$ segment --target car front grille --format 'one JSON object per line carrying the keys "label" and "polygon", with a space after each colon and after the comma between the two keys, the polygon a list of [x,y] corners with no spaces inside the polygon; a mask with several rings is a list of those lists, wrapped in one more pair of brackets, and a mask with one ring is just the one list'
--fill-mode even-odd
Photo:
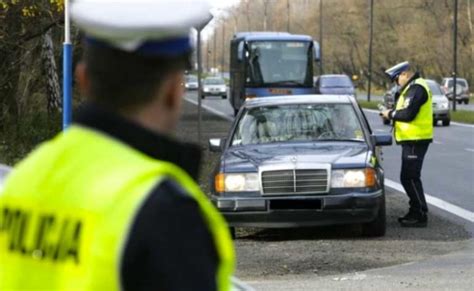
{"label": "car front grille", "polygon": [[306,169],[302,170],[298,169],[293,169],[289,170],[264,171],[261,176],[263,195],[313,194],[321,194],[329,192],[328,181],[328,170],[324,169]]}

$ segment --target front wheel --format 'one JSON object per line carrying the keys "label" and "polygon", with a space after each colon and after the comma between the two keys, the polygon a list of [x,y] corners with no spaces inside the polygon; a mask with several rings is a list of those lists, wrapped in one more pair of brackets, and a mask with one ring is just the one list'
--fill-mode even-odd
{"label": "front wheel", "polygon": [[465,99],[464,102],[466,105],[469,104],[469,99]]}
{"label": "front wheel", "polygon": [[450,124],[450,119],[446,119],[448,120],[443,120],[442,122],[443,126],[449,126]]}
{"label": "front wheel", "polygon": [[234,241],[236,238],[236,231],[235,227],[229,227],[229,231],[231,235],[231,237]]}
{"label": "front wheel", "polygon": [[377,216],[374,220],[368,223],[362,224],[362,235],[368,237],[380,237],[385,235],[386,229],[386,214],[385,197],[383,197]]}
{"label": "front wheel", "polygon": [[223,98],[221,99],[227,99],[227,95],[220,96]]}

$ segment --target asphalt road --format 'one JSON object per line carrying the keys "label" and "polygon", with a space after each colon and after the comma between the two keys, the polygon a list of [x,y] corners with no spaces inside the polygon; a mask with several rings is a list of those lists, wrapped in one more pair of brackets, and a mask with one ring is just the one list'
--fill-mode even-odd
{"label": "asphalt road", "polygon": [[[470,125],[460,125],[452,124],[448,127],[439,126],[435,127],[435,132],[434,143],[430,147],[427,154],[422,174],[422,179],[426,193],[474,213],[474,126]],[[401,154],[400,147],[395,145],[388,147],[384,147],[384,167],[386,171],[386,178],[399,184],[399,174],[401,162],[400,158]],[[233,112],[228,100],[223,100],[218,97],[211,97],[201,101],[203,106],[217,114],[222,116],[229,120],[233,119]],[[374,132],[387,132],[391,130],[391,126],[385,126],[376,112],[366,111],[366,115]],[[186,99],[191,102],[197,103],[197,97],[196,92],[188,92]],[[470,223],[470,227],[474,232],[474,223]]]}

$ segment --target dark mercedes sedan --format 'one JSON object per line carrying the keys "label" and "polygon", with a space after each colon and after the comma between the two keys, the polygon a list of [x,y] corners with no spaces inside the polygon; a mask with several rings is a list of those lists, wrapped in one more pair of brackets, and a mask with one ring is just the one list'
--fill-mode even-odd
{"label": "dark mercedes sedan", "polygon": [[385,212],[384,173],[380,163],[380,146],[392,144],[391,134],[373,134],[363,113],[353,97],[332,95],[307,95],[258,98],[247,101],[241,109],[226,139],[211,139],[209,142],[211,151],[223,151],[211,179],[211,200],[224,215],[231,227],[296,227],[341,224],[361,224],[363,233],[368,236],[382,236],[385,232]]}

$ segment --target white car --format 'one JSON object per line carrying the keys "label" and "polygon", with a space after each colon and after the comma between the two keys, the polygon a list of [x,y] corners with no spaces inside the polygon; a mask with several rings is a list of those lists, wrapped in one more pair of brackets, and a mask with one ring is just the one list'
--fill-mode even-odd
{"label": "white car", "polygon": [[185,86],[186,90],[197,90],[198,88],[198,80],[196,76],[194,75],[187,75],[186,78]]}
{"label": "white car", "polygon": [[210,77],[203,80],[203,91],[201,97],[203,99],[207,96],[221,96],[223,100],[227,98],[227,87],[225,83],[224,79],[217,77]]}

